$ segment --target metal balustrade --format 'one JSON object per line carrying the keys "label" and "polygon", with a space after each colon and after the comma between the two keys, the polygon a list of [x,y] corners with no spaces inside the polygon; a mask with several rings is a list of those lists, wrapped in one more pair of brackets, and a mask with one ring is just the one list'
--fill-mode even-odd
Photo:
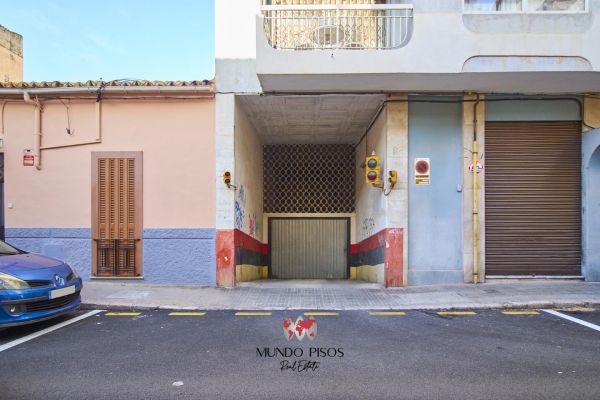
{"label": "metal balustrade", "polygon": [[262,11],[264,22],[264,32],[268,42],[273,48],[287,50],[350,49],[384,50],[401,48],[409,42],[412,34],[413,24],[413,5],[336,4],[332,5],[324,4],[322,5],[278,5],[262,6]]}

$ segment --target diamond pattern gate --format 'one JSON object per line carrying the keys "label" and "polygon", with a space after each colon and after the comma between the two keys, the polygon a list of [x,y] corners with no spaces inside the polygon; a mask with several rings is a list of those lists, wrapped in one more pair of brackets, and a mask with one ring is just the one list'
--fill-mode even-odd
{"label": "diamond pattern gate", "polygon": [[300,144],[296,145],[268,145],[264,147],[264,211],[270,213],[350,213],[355,211],[355,154],[353,146],[344,144],[326,145]]}

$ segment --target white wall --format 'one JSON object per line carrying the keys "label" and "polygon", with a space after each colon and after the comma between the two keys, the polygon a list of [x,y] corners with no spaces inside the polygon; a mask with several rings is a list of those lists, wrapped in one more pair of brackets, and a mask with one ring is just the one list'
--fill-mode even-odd
{"label": "white wall", "polygon": [[387,207],[386,198],[383,194],[381,189],[375,188],[365,182],[365,168],[361,168],[365,161],[366,155],[371,155],[372,151],[381,158],[381,175],[382,179],[386,179],[386,154],[387,146],[386,142],[387,118],[387,111],[385,108],[372,127],[366,139],[364,139],[356,149],[356,241],[357,243],[363,240],[385,228],[387,223],[386,217]]}
{"label": "white wall", "polygon": [[256,17],[260,12],[260,0],[217,0],[215,3],[215,59],[252,59],[256,57],[256,39],[255,35],[256,23]]}

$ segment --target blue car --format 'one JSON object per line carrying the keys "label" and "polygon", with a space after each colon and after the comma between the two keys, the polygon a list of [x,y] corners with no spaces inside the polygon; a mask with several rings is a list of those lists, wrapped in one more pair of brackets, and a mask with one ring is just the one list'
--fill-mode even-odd
{"label": "blue car", "polygon": [[30,323],[56,317],[73,310],[81,304],[80,293],[82,286],[82,281],[75,270],[62,261],[53,258],[24,252],[0,240],[0,328],[5,327]]}

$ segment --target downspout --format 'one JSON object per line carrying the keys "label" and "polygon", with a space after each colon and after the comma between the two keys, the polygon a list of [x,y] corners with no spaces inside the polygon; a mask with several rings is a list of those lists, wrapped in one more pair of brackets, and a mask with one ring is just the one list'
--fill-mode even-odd
{"label": "downspout", "polygon": [[473,226],[473,282],[476,286],[479,280],[478,257],[478,243],[479,235],[478,228],[479,230],[478,221],[478,194],[477,165],[478,159],[477,136],[477,109],[480,101],[478,93],[473,109],[473,131],[472,154],[472,160],[473,168],[472,172],[473,192],[473,208],[472,212]]}
{"label": "downspout", "polygon": [[34,161],[34,165],[37,170],[41,170],[41,139],[42,135],[41,128],[41,120],[42,106],[38,99],[32,100],[28,91],[23,91],[23,98],[25,103],[32,104],[35,106],[34,113],[34,120],[33,143]]}

